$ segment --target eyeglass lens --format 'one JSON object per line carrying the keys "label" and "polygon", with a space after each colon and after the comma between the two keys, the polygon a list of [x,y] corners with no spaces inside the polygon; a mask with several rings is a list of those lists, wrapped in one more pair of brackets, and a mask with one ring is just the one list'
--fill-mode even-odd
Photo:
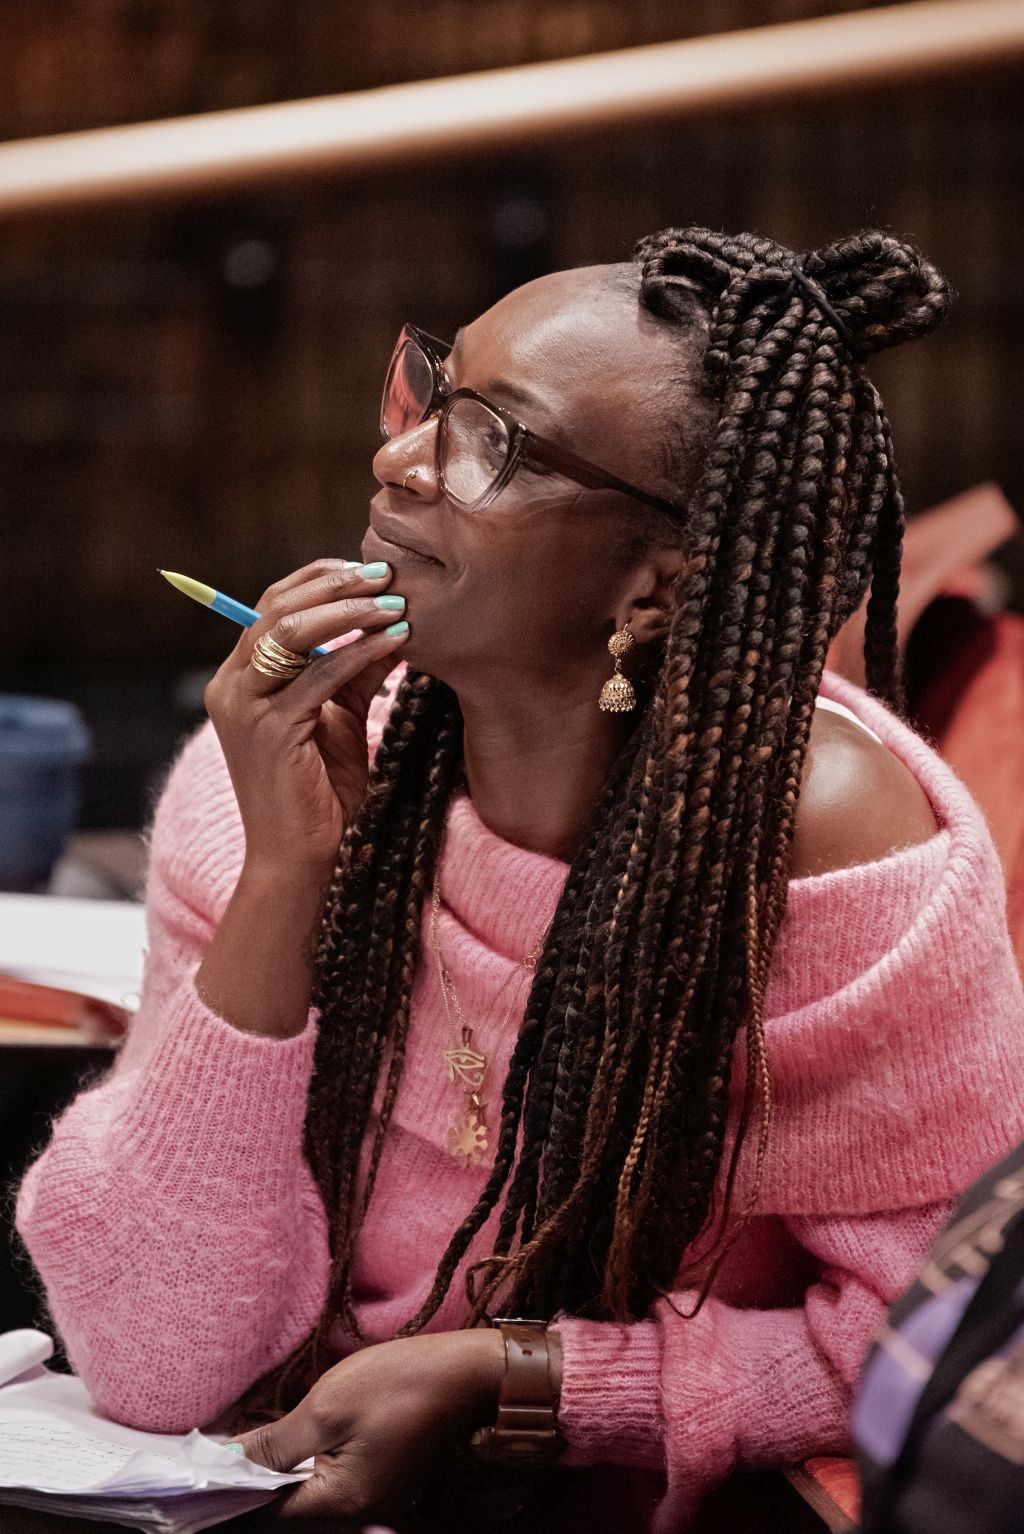
{"label": "eyeglass lens", "polygon": [[[485,497],[505,467],[510,449],[510,433],[501,418],[483,402],[469,398],[455,398],[445,406],[440,425],[440,462],[447,492],[453,499],[469,506]],[[414,341],[407,340],[398,350],[392,362],[385,387],[381,416],[382,433],[391,440],[421,424],[430,410],[434,394],[434,374],[428,358]]]}
{"label": "eyeglass lens", "polygon": [[392,361],[385,387],[381,416],[382,433],[389,439],[395,439],[421,422],[428,412],[433,392],[433,372],[430,363],[420,347],[407,340],[397,351]]}
{"label": "eyeglass lens", "polygon": [[505,467],[509,449],[509,433],[502,419],[480,401],[465,398],[452,401],[442,418],[441,431],[441,463],[447,490],[452,497],[468,505],[480,500],[490,489]]}

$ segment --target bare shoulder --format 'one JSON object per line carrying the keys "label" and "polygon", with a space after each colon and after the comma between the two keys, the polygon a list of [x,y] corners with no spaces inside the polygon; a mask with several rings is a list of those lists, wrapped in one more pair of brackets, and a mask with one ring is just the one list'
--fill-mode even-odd
{"label": "bare shoulder", "polygon": [[896,851],[929,840],[939,828],[927,796],[910,770],[888,749],[847,718],[827,710],[817,710],[812,727],[796,816],[791,877],[803,877],[879,860]]}

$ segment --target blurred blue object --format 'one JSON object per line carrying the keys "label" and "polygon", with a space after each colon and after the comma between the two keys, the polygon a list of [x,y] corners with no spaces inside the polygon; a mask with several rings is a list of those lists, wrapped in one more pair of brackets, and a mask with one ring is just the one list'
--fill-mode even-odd
{"label": "blurred blue object", "polygon": [[78,818],[82,764],[91,756],[91,736],[78,710],[71,703],[42,697],[0,694],[0,890],[29,891],[37,889],[47,878]]}

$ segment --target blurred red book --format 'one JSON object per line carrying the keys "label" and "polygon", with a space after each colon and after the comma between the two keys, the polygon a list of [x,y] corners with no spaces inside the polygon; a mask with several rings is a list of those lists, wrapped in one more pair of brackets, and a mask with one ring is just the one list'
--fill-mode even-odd
{"label": "blurred red book", "polygon": [[126,1030],[129,1014],[127,1010],[101,999],[0,974],[0,1039],[27,1042],[59,1042],[55,1034],[71,1034],[76,1042],[114,1042],[121,1038]]}
{"label": "blurred red book", "polygon": [[130,1015],[139,1001],[145,945],[145,920],[142,906],[133,902],[70,899],[58,897],[0,894],[0,1042],[53,1043],[113,1043],[123,1036]]}

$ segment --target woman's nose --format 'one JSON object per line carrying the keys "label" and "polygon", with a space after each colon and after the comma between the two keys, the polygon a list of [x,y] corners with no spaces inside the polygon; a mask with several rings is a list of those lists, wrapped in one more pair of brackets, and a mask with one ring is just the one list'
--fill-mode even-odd
{"label": "woman's nose", "polygon": [[439,499],[440,489],[437,478],[435,450],[437,419],[435,415],[399,437],[383,443],[375,455],[372,466],[374,475],[382,486],[396,486],[427,500]]}

